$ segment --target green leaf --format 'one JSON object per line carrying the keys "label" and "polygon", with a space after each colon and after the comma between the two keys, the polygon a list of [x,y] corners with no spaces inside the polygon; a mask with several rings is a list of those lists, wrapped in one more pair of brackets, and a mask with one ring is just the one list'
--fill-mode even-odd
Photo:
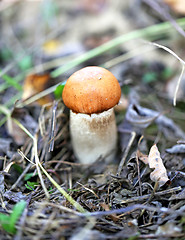
{"label": "green leaf", "polygon": [[67,190],[73,192],[79,192],[81,190],[77,189],[72,189],[68,188]]}
{"label": "green leaf", "polygon": [[163,70],[162,74],[162,78],[166,80],[166,79],[170,78],[173,74],[173,70],[169,67],[167,67]]}
{"label": "green leaf", "polygon": [[123,95],[124,94],[127,96],[129,94],[130,90],[130,86],[126,85],[125,84],[122,88]]}
{"label": "green leaf", "polygon": [[61,99],[63,90],[65,85],[65,83],[62,84],[58,86],[57,87],[55,91],[54,92],[55,98],[57,99]]}
{"label": "green leaf", "polygon": [[13,211],[10,216],[10,227],[14,233],[15,231],[16,233],[16,230],[15,225],[18,220],[22,214],[26,206],[26,202],[23,200],[22,200],[14,206]]}
{"label": "green leaf", "polygon": [[20,60],[20,62],[18,64],[19,68],[24,71],[25,70],[26,70],[32,67],[33,63],[32,65],[32,57],[28,55],[26,56]]}
{"label": "green leaf", "polygon": [[51,187],[50,186],[49,191],[50,195],[52,193],[54,193],[54,189]]}
{"label": "green leaf", "polygon": [[0,213],[0,223],[4,230],[10,233],[12,233],[9,231],[9,227],[10,217],[9,215],[6,215],[2,213]]}
{"label": "green leaf", "polygon": [[33,182],[27,181],[27,184],[25,184],[25,187],[30,190],[33,191],[34,190],[37,185],[38,187],[38,183],[37,182]]}
{"label": "green leaf", "polygon": [[139,233],[136,233],[136,235],[132,236],[129,237],[128,240],[138,240],[139,238]]}
{"label": "green leaf", "polygon": [[10,215],[2,214],[1,212],[0,217],[0,223],[4,230],[11,234],[15,234],[16,232],[16,226],[15,228],[16,223],[22,214],[26,206],[26,202],[23,200],[22,200],[14,206],[11,214]]}
{"label": "green leaf", "polygon": [[34,174],[34,172],[32,172],[30,173],[25,174],[24,179],[26,181],[32,178],[33,176],[33,174],[35,177],[37,174],[36,174],[34,175]]}
{"label": "green leaf", "polygon": [[9,60],[12,56],[12,52],[7,48],[2,47],[1,49],[0,58],[1,60],[5,61]]}
{"label": "green leaf", "polygon": [[56,1],[44,1],[42,12],[42,15],[44,20],[49,23],[51,21],[56,17],[58,11],[58,7],[55,2]]}
{"label": "green leaf", "polygon": [[154,72],[149,72],[145,74],[142,79],[144,83],[149,83],[153,82],[157,80],[157,74]]}
{"label": "green leaf", "polygon": [[[7,120],[7,116],[3,117],[0,121],[0,128]],[[0,135],[0,137],[3,137],[3,135]]]}
{"label": "green leaf", "polygon": [[22,167],[17,164],[13,164],[13,168],[19,173],[21,174],[23,171]]}

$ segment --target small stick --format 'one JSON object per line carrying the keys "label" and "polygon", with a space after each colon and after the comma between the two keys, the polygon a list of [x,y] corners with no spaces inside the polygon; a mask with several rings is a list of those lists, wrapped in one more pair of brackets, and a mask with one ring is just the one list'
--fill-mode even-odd
{"label": "small stick", "polygon": [[131,132],[131,136],[128,144],[126,149],[125,150],[125,151],[119,165],[117,172],[117,176],[120,176],[122,169],[125,163],[126,158],[131,147],[136,136],[136,132],[132,131],[134,132]]}
{"label": "small stick", "polygon": [[52,114],[51,127],[51,134],[49,142],[50,142],[49,151],[49,152],[53,151],[54,147],[55,130],[56,120],[56,112],[58,104],[58,102],[55,102],[52,110]]}
{"label": "small stick", "polygon": [[139,164],[138,154],[136,152],[136,159],[138,174],[138,178],[139,186],[140,196],[142,196],[142,192],[141,181],[141,175],[140,171]]}
{"label": "small stick", "polygon": [[[121,199],[120,204],[124,204],[129,203],[142,201],[147,199],[148,197],[150,200],[151,194],[147,194],[147,195],[140,196],[138,197],[134,197],[126,200],[122,200]],[[167,190],[154,193],[153,196],[160,196],[168,194],[171,194],[177,191],[181,191],[182,189],[180,185],[179,187],[175,187],[170,189],[167,189]]]}

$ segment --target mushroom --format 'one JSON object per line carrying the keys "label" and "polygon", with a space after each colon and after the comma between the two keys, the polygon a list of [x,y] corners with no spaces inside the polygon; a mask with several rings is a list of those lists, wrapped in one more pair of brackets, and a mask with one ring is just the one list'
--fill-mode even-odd
{"label": "mushroom", "polygon": [[78,160],[82,163],[87,163],[87,164],[95,162],[99,157],[105,158],[108,163],[115,157],[117,141],[117,131],[113,106],[114,107],[118,103],[121,95],[121,88],[115,76],[109,71],[101,67],[92,66],[86,67],[76,72],[69,77],[63,90],[63,94],[62,95],[64,103],[70,110],[70,131],[73,149]]}

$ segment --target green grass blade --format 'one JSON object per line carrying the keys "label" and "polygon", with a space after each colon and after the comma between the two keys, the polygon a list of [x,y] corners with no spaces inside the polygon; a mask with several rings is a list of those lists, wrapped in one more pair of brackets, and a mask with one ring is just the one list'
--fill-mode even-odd
{"label": "green grass blade", "polygon": [[[19,91],[22,91],[22,86],[20,84],[19,85],[15,79],[6,74],[4,74],[3,73],[2,78],[5,82]],[[0,73],[2,73],[2,70],[0,70]]]}
{"label": "green grass blade", "polygon": [[14,103],[15,105],[15,102],[20,99],[21,99],[22,96],[22,92],[19,92],[11,98],[8,102],[6,102],[5,106],[7,107],[11,107]]}
{"label": "green grass blade", "polygon": [[16,233],[16,229],[15,225],[18,220],[22,214],[26,206],[26,202],[23,200],[22,200],[16,204],[13,209],[13,211],[10,216],[10,219],[9,226],[13,234]]}
{"label": "green grass blade", "polygon": [[[163,23],[157,24],[146,28],[137,30],[120,36],[96,48],[91,50],[84,54],[67,63],[62,66],[51,72],[51,76],[55,78],[64,73],[68,70],[75,66],[76,66],[92,58],[102,54],[103,53],[117,46],[130,40],[133,40],[139,38],[147,38],[151,40],[156,40],[158,37],[167,33],[174,29],[169,22],[165,22]],[[40,93],[35,95],[24,102],[20,102],[15,106],[18,107],[23,107],[55,91],[56,87],[60,85],[60,83],[57,84],[45,90]],[[177,22],[180,26],[184,28],[185,26],[185,18],[180,18],[182,19],[177,20]]]}
{"label": "green grass blade", "polygon": [[[6,116],[4,117],[0,120],[0,127],[7,121],[7,117]],[[1,111],[0,110],[0,112],[1,112]]]}
{"label": "green grass blade", "polygon": [[10,220],[10,216],[8,215],[6,215],[2,213],[0,213],[0,224],[5,231],[11,233],[12,233],[12,229],[10,229],[9,224]]}
{"label": "green grass blade", "polygon": [[[55,78],[72,68],[82,63],[107,51],[121,44],[129,41],[135,39],[142,38],[146,37],[151,39],[155,39],[157,38],[159,34],[163,34],[172,28],[171,24],[169,22],[165,22],[163,23],[147,27],[143,29],[139,29],[120,36],[96,48],[95,48],[80,56],[68,63],[58,68],[51,73],[51,76]],[[183,27],[185,26],[185,18],[182,18],[177,21],[178,24]]]}
{"label": "green grass blade", "polygon": [[16,226],[15,226],[18,220],[22,214],[26,206],[26,202],[22,200],[16,204],[13,209],[11,214],[10,215],[2,214],[1,212],[0,217],[0,223],[4,230],[11,234],[15,234],[16,232]]}

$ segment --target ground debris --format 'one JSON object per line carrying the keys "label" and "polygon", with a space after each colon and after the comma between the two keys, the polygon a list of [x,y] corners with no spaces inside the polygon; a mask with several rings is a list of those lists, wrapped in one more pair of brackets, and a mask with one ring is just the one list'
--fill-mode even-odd
{"label": "ground debris", "polygon": [[175,145],[170,148],[166,149],[166,152],[173,154],[184,153],[185,155],[185,144],[178,144],[176,145]]}

